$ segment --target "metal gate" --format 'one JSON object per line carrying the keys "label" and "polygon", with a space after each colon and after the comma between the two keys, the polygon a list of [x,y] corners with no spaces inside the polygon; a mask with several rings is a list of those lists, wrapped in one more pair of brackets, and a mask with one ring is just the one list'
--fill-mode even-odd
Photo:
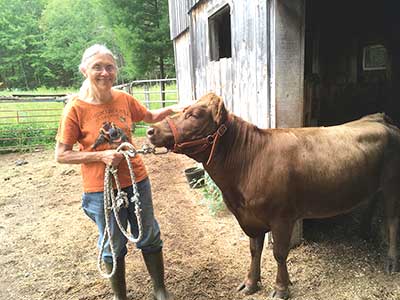
{"label": "metal gate", "polygon": [[[65,104],[69,96],[65,94],[50,94],[42,95],[21,93],[6,97],[0,97],[0,152],[32,150],[49,146],[54,145],[55,137],[60,119]],[[116,86],[113,88],[124,90],[133,95],[149,109],[155,109],[177,103],[178,99],[176,87],[176,78],[171,79],[153,80],[138,80],[125,84]],[[141,122],[135,127],[135,135],[144,135],[147,125]]]}

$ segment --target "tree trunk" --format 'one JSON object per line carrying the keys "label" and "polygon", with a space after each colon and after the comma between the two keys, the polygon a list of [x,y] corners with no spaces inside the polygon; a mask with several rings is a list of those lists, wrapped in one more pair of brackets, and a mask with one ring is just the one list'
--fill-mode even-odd
{"label": "tree trunk", "polygon": [[22,61],[20,61],[20,67],[23,74],[23,76],[25,84],[27,90],[29,90],[29,87],[27,77],[25,71],[24,66]]}

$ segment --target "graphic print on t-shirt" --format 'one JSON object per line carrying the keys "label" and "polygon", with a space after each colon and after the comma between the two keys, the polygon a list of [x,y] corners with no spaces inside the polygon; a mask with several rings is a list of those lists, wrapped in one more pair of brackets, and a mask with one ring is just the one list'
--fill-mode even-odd
{"label": "graphic print on t-shirt", "polygon": [[99,134],[95,142],[91,147],[94,149],[100,145],[108,143],[108,144],[112,146],[112,148],[117,148],[120,144],[124,142],[128,142],[128,138],[123,130],[121,129],[112,122],[106,122],[105,121],[99,131]]}

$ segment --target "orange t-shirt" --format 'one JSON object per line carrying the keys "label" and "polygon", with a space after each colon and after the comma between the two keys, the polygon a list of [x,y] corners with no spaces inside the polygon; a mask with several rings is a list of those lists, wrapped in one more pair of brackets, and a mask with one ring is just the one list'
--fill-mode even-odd
{"label": "orange t-shirt", "polygon": [[[61,120],[56,139],[63,144],[72,145],[79,142],[79,151],[98,151],[116,148],[106,142],[99,145],[94,149],[92,147],[99,136],[100,129],[104,126],[105,122],[111,122],[124,132],[130,143],[132,144],[131,128],[133,123],[143,120],[147,110],[140,102],[130,95],[121,91],[113,90],[113,99],[110,103],[104,104],[93,104],[82,101],[76,96],[68,102],[64,109],[62,120]],[[105,164],[101,162],[85,163],[81,164],[84,192],[99,192],[104,190],[104,182]],[[147,172],[140,156],[136,155],[131,161],[135,176],[135,181],[139,182],[147,177]],[[132,185],[127,162],[123,159],[118,167],[118,177],[122,188]]]}

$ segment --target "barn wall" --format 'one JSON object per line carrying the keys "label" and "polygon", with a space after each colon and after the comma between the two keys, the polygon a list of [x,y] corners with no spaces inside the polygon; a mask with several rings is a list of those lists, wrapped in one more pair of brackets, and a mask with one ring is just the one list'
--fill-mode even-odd
{"label": "barn wall", "polygon": [[189,32],[187,31],[174,40],[175,65],[177,77],[177,85],[180,103],[185,104],[190,104],[195,98],[193,94],[193,89],[192,74],[190,66],[191,65],[190,44],[189,39],[190,41]]}
{"label": "barn wall", "polygon": [[177,37],[183,32],[188,29],[189,23],[189,17],[188,13],[189,9],[189,5],[191,5],[188,0],[168,0],[169,8],[170,33],[171,39],[173,39]]}
{"label": "barn wall", "polygon": [[270,114],[269,107],[270,98],[269,91],[269,48],[268,15],[268,1],[259,1],[250,0],[246,1],[235,1],[232,19],[233,37],[234,79],[233,92],[237,106],[235,110],[239,115],[263,128],[270,127],[270,122],[269,118]]}
{"label": "barn wall", "polygon": [[[189,46],[184,45],[188,38],[179,36],[175,38],[177,73],[178,80],[185,81],[179,87],[180,92],[185,99],[190,95],[197,98],[210,91],[214,91],[223,97],[229,109],[246,120],[256,124],[261,127],[296,127],[304,125],[303,117],[304,105],[304,25],[305,9],[304,0],[293,1],[273,0],[210,0],[206,1],[186,0],[189,11]],[[232,57],[214,61],[210,60],[209,30],[208,21],[211,16],[226,4],[230,4],[232,44]],[[191,84],[186,83],[187,79],[191,74]],[[182,18],[186,17],[181,13]],[[179,0],[169,0],[173,2]]]}
{"label": "barn wall", "polygon": [[[268,1],[258,1],[252,0],[238,1],[214,0],[200,3],[191,10],[190,33],[193,56],[194,82],[196,98],[210,91],[214,91],[223,96],[228,108],[236,114],[262,127],[270,127],[269,108],[269,70],[268,66],[269,52],[268,7]],[[226,4],[231,5],[232,58],[223,58],[219,61],[210,61],[208,27],[208,18]]]}

